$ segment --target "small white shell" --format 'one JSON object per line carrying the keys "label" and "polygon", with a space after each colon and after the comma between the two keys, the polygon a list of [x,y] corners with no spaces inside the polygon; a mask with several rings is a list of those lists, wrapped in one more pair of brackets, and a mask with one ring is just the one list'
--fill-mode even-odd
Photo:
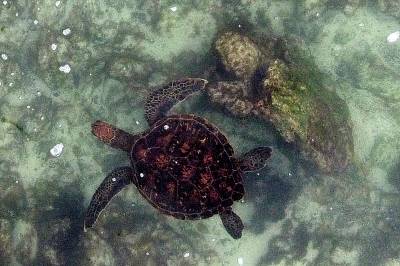
{"label": "small white shell", "polygon": [[397,32],[394,32],[388,35],[387,38],[387,42],[389,43],[393,43],[399,40],[400,36],[400,31],[395,31]]}
{"label": "small white shell", "polygon": [[51,150],[50,148],[50,154],[54,157],[58,157],[62,154],[64,146],[62,143],[58,143],[60,144],[56,144]]}
{"label": "small white shell", "polygon": [[68,73],[71,71],[71,67],[67,64],[64,65],[59,67],[59,69],[61,72]]}
{"label": "small white shell", "polygon": [[71,33],[71,29],[69,28],[67,28],[63,30],[63,35],[66,36],[70,34]]}

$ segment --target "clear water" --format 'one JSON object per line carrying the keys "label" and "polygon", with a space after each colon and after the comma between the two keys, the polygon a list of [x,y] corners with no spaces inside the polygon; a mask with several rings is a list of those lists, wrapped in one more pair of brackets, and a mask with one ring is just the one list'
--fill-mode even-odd
{"label": "clear water", "polygon": [[[293,0],[191,1],[107,1],[6,0],[0,5],[0,265],[379,265],[400,265],[400,181],[399,177],[400,115],[400,44],[394,33],[400,30],[400,0],[360,1]],[[216,38],[225,30],[257,31],[294,40],[313,57],[318,68],[332,79],[337,93],[349,108],[354,142],[354,158],[348,170],[338,174],[325,174],[312,168],[301,152],[285,142],[272,125],[254,118],[240,119],[209,103],[206,97],[198,95],[181,105],[176,111],[194,113],[206,117],[224,131],[238,155],[258,145],[273,146],[274,153],[266,169],[245,177],[246,194],[243,200],[234,204],[233,209],[243,220],[245,227],[241,240],[233,240],[225,231],[218,216],[198,221],[183,221],[162,215],[141,197],[134,186],[125,189],[112,200],[100,217],[94,229],[83,232],[84,212],[94,192],[103,179],[113,168],[129,164],[126,154],[103,145],[90,132],[90,124],[100,118],[136,134],[148,128],[144,115],[144,101],[150,87],[156,87],[178,78],[202,76],[215,62],[211,48]],[[49,151],[60,142],[64,147],[60,156],[55,157]]]}

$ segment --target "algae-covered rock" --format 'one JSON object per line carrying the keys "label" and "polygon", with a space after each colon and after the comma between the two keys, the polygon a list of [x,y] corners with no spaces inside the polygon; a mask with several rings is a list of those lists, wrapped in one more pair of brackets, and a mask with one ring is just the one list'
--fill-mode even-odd
{"label": "algae-covered rock", "polygon": [[215,47],[225,68],[225,70],[232,73],[236,75],[236,77],[242,79],[249,79],[258,67],[262,59],[261,52],[254,42],[248,37],[237,33],[231,32],[226,32],[219,37],[215,43]]}
{"label": "algae-covered rock", "polygon": [[[264,114],[266,118],[272,122],[285,139],[289,142],[295,141],[299,143],[302,151],[316,162],[320,169],[328,172],[335,171],[340,171],[345,169],[352,157],[353,149],[352,132],[347,105],[338,95],[319,84],[310,82],[307,78],[304,67],[295,65],[290,68],[280,61],[277,60],[269,67],[267,77],[264,81],[263,85],[265,90],[270,92],[271,96],[269,102],[265,102],[265,106],[260,107],[260,112]],[[308,75],[313,75],[312,69],[308,69]],[[301,73],[295,73],[300,70],[301,68]]]}
{"label": "algae-covered rock", "polygon": [[230,111],[233,114],[237,116],[245,116],[250,114],[254,108],[253,103],[247,100],[248,83],[241,81],[222,81],[213,86],[208,87],[208,93],[210,97],[212,102],[219,103],[223,103],[224,107]]}
{"label": "algae-covered rock", "polygon": [[[248,73],[247,65],[251,62],[258,62],[257,67],[253,67],[254,74],[242,75],[240,80],[232,81],[219,81],[209,86],[208,93],[212,102],[223,106],[234,115],[243,116],[253,115],[271,122],[287,142],[295,143],[308,159],[312,159],[323,172],[335,172],[345,170],[352,157],[353,151],[352,131],[347,105],[334,91],[324,87],[322,80],[326,78],[316,68],[313,61],[296,47],[292,47],[289,52],[291,62],[287,63],[279,59],[272,61],[268,58],[252,59],[240,58],[245,64],[235,64],[236,68],[243,66],[242,70],[234,70],[239,73]],[[232,37],[232,43],[242,40],[247,43],[247,39],[243,37],[239,38],[238,33],[220,35],[224,42],[230,43],[225,38]],[[261,51],[274,46],[268,43],[258,42],[256,48],[249,48],[253,50]],[[281,48],[279,54],[275,54],[276,59],[283,55]],[[226,54],[220,53],[223,62]],[[235,47],[244,47],[236,43]],[[267,53],[256,53],[261,56]],[[255,53],[250,53],[253,57]],[[268,62],[268,67],[264,66]],[[225,62],[230,61],[226,58]],[[217,43],[221,40],[217,39]]]}

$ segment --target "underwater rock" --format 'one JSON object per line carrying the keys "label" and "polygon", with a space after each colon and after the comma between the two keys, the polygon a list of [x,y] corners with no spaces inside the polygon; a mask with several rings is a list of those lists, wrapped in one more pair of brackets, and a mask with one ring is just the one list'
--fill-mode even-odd
{"label": "underwater rock", "polygon": [[289,68],[278,59],[268,68],[268,76],[264,81],[264,89],[271,94],[270,102],[265,102],[257,108],[265,117],[272,122],[284,138],[289,142],[295,141],[300,143],[300,149],[308,158],[312,158],[318,165],[320,169],[328,172],[335,171],[341,171],[345,169],[352,157],[353,151],[352,131],[349,116],[348,108],[345,102],[336,94],[330,90],[313,86],[305,80],[304,82],[300,80],[296,81],[290,80],[289,76],[295,76],[294,72],[297,67]]}
{"label": "underwater rock", "polygon": [[[212,102],[224,106],[230,113],[240,116],[254,115],[258,117],[271,122],[287,142],[296,143],[306,157],[313,160],[323,172],[339,172],[345,170],[353,155],[353,143],[352,132],[348,108],[345,102],[334,92],[323,86],[321,81],[325,77],[316,70],[313,62],[298,49],[293,46],[291,53],[294,60],[289,65],[278,59],[269,63],[269,66],[264,74],[255,73],[259,76],[254,83],[254,77],[250,80],[243,79],[236,81],[220,81],[210,85],[208,89],[208,95]],[[263,70],[263,66],[261,66],[253,71],[259,72]],[[267,62],[267,60],[260,59],[256,62]],[[241,70],[244,74],[247,70]],[[222,35],[224,39],[227,35]]]}
{"label": "underwater rock", "polygon": [[223,103],[224,107],[230,111],[234,115],[242,117],[250,114],[254,107],[253,103],[247,100],[246,99],[248,88],[248,83],[241,81],[234,81],[228,82],[223,81],[217,83],[216,86],[210,86],[208,89],[208,93],[210,98],[212,102],[219,103]]}
{"label": "underwater rock", "polygon": [[13,232],[13,252],[16,259],[19,262],[23,265],[32,265],[36,257],[38,249],[38,238],[36,229],[31,224],[27,222],[22,220],[18,220],[15,225]]}
{"label": "underwater rock", "polygon": [[237,78],[244,79],[249,79],[253,74],[258,67],[261,62],[261,52],[254,42],[248,37],[237,33],[231,32],[225,32],[216,40],[215,47],[218,54],[226,71],[234,74]]}

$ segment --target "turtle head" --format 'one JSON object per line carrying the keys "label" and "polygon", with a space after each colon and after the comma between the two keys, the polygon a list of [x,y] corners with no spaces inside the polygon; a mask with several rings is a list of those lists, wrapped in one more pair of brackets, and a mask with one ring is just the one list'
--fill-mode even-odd
{"label": "turtle head", "polygon": [[91,125],[92,132],[98,139],[114,148],[120,149],[125,151],[130,152],[132,146],[136,138],[132,135],[122,130],[117,128],[112,125],[102,121],[96,121]]}

